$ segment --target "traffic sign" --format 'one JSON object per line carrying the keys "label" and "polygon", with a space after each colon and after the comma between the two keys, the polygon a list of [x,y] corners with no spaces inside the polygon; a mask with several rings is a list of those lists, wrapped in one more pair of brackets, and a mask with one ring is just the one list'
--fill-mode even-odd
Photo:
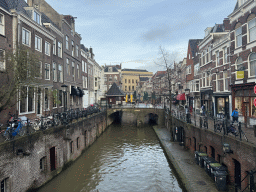
{"label": "traffic sign", "polygon": [[254,92],[256,95],[256,84],[254,87]]}
{"label": "traffic sign", "polygon": [[254,100],[254,105],[256,108],[256,97]]}

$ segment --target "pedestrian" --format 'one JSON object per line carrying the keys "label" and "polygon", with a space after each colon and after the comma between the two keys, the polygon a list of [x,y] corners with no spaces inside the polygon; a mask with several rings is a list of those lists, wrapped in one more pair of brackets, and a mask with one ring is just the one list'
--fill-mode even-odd
{"label": "pedestrian", "polygon": [[201,108],[202,112],[202,115],[205,115],[205,104],[203,104]]}
{"label": "pedestrian", "polygon": [[233,122],[237,121],[238,123],[238,109],[236,107],[234,111],[233,111],[231,116],[233,117]]}

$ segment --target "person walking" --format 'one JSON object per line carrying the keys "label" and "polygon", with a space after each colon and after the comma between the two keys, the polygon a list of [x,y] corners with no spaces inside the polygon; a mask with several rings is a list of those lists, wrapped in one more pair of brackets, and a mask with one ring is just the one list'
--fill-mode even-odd
{"label": "person walking", "polygon": [[203,104],[201,108],[203,117],[205,114],[205,109],[206,111],[205,106],[205,104]]}
{"label": "person walking", "polygon": [[231,116],[233,117],[233,122],[237,121],[238,123],[238,110],[237,112],[238,109],[236,107],[234,111],[233,111]]}

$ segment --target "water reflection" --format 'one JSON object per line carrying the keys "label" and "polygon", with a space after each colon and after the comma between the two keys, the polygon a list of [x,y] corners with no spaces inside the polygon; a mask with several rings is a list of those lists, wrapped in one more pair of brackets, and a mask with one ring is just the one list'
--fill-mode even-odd
{"label": "water reflection", "polygon": [[153,192],[182,191],[176,179],[173,175],[160,145],[152,128],[139,128],[127,126],[120,127],[116,125],[112,125],[74,164],[45,186],[38,191],[43,192],[58,191],[62,192],[81,191],[89,192],[97,189],[101,192],[138,192],[151,191]]}

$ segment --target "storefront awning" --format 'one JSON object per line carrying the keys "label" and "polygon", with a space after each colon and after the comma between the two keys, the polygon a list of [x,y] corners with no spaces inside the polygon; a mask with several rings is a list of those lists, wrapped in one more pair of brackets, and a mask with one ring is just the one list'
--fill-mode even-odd
{"label": "storefront awning", "polygon": [[176,98],[178,100],[186,100],[185,95],[185,93],[181,94],[178,94]]}

